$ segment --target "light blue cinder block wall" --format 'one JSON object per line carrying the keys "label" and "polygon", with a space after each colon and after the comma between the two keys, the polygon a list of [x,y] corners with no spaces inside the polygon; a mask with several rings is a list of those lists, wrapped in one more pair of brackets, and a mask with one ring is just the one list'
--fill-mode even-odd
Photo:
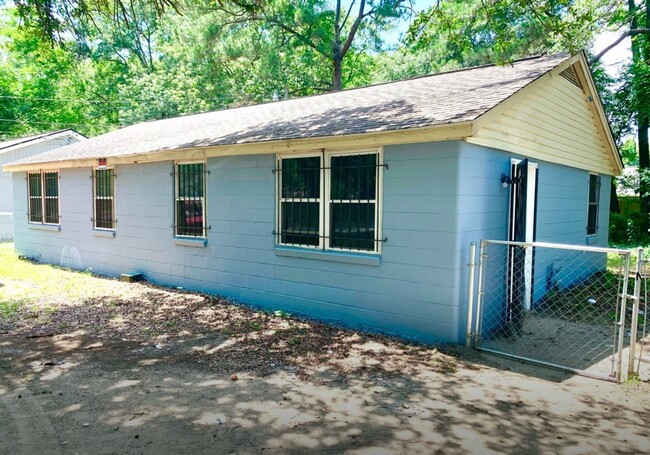
{"label": "light blue cinder block wall", "polygon": [[[507,240],[509,188],[503,188],[500,181],[501,172],[510,175],[510,158],[521,159],[526,157],[462,142],[459,156],[460,160],[459,173],[461,181],[465,181],[460,190],[457,210],[459,237],[459,283],[461,320],[465,320],[467,307],[467,265],[469,261],[469,244],[473,241],[477,242],[477,251],[481,239]],[[536,230],[536,241],[543,242],[606,247],[608,243],[609,213],[611,176],[601,175],[601,187],[599,203],[598,234],[591,237],[586,236],[589,171],[531,159],[539,165]],[[605,254],[592,254],[586,259],[577,257],[583,254],[554,250],[537,249],[535,257],[533,300],[541,298],[546,291],[549,267],[564,262],[571,266],[571,274],[565,278],[567,282],[574,282],[582,276],[604,267],[606,259]],[[488,251],[491,268],[486,280],[495,292],[504,292],[505,288],[506,247],[494,245]],[[459,339],[464,339],[466,327],[463,322],[460,326]]]}
{"label": "light blue cinder block wall", "polygon": [[[115,238],[97,236],[92,229],[91,168],[63,169],[60,174],[61,231],[38,230],[23,216],[16,219],[16,248],[19,253],[45,262],[60,263],[63,256],[71,266],[110,275],[141,271],[153,282],[215,293],[252,305],[298,313],[359,328],[376,330],[424,341],[458,342],[464,339],[467,296],[467,269],[469,242],[483,239],[505,239],[508,213],[508,190],[500,187],[500,173],[509,172],[510,154],[457,141],[384,147],[384,160],[390,167],[384,171],[383,204],[383,236],[388,239],[376,264],[352,263],[335,254],[325,253],[320,258],[308,259],[277,254],[273,232],[275,225],[275,154],[209,158],[207,214],[210,226],[206,248],[176,245],[172,234],[173,204],[171,162],[116,166],[116,215],[118,220]],[[539,161],[538,240],[571,243],[585,243],[588,172]],[[606,245],[609,180],[604,177],[601,194],[600,229],[597,243]],[[14,179],[16,213],[26,214],[25,173],[16,173]],[[569,200],[558,204],[560,196]]]}
{"label": "light blue cinder block wall", "polygon": [[[456,342],[459,331],[459,246],[457,234],[457,202],[460,141],[384,147],[384,160],[390,167],[384,172],[383,211],[383,236],[388,238],[379,261],[373,265],[277,255],[274,249],[275,207],[275,154],[209,158],[207,217],[211,226],[206,248],[179,246],[174,241],[171,227],[173,216],[171,162],[116,166],[116,215],[118,220],[115,238],[97,237],[91,226],[92,206],[90,168],[61,169],[60,176],[61,231],[36,230],[23,216],[17,220],[16,250],[21,254],[51,263],[59,263],[63,253],[72,266],[110,275],[140,271],[154,282],[215,293],[250,304],[302,314],[365,329],[376,330],[429,342],[434,341]],[[25,195],[24,172],[14,175],[15,194]],[[18,197],[18,213],[26,213],[26,197]]]}

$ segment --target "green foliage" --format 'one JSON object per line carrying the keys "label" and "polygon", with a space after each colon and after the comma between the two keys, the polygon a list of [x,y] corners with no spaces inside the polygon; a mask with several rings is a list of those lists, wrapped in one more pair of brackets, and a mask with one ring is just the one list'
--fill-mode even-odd
{"label": "green foliage", "polygon": [[637,166],[639,162],[639,158],[636,143],[634,139],[629,136],[621,146],[620,146],[619,150],[622,159],[625,165],[630,166]]}
{"label": "green foliage", "polygon": [[622,214],[611,212],[610,215],[609,241],[611,244],[629,246],[647,245],[650,244],[650,235],[644,227],[644,215],[640,212],[633,212],[626,214]]}
{"label": "green foliage", "polygon": [[417,48],[435,49],[443,59],[463,66],[493,62],[503,63],[523,56],[564,51],[575,52],[588,46],[592,39],[621,9],[620,3],[613,0],[505,0],[497,2],[488,2],[481,0],[450,0],[443,2],[438,2],[417,17],[409,31],[408,42]]}

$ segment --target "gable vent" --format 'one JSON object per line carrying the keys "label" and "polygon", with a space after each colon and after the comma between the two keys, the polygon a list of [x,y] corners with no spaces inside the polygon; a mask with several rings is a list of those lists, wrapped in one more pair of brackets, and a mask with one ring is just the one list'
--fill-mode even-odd
{"label": "gable vent", "polygon": [[561,72],[560,73],[561,76],[570,82],[574,85],[582,90],[582,87],[578,79],[577,75],[573,66],[571,66]]}

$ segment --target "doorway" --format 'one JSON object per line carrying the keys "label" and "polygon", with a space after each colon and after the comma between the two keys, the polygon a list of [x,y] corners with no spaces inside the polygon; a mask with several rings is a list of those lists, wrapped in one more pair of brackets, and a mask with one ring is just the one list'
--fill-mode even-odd
{"label": "doorway", "polygon": [[[512,183],[510,187],[509,206],[508,241],[530,243],[536,241],[536,217],[538,186],[538,164],[531,162],[527,159],[521,160],[512,159],[510,177]],[[511,328],[512,335],[521,336],[525,314],[532,306],[534,278],[534,250],[530,248],[523,248],[512,244],[508,249],[508,275],[506,315],[506,322]]]}

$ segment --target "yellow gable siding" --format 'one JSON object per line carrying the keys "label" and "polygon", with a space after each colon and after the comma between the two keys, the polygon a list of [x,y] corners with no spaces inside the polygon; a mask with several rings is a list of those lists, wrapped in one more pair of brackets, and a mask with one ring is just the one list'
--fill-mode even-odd
{"label": "yellow gable siding", "polygon": [[564,78],[556,74],[552,77],[547,77],[545,81],[519,93],[507,108],[490,120],[486,119],[486,123],[473,136],[466,139],[468,142],[509,151],[537,159],[611,175],[616,174],[609,158],[608,152],[602,137],[597,128],[594,116],[588,105],[588,98],[582,90]]}

